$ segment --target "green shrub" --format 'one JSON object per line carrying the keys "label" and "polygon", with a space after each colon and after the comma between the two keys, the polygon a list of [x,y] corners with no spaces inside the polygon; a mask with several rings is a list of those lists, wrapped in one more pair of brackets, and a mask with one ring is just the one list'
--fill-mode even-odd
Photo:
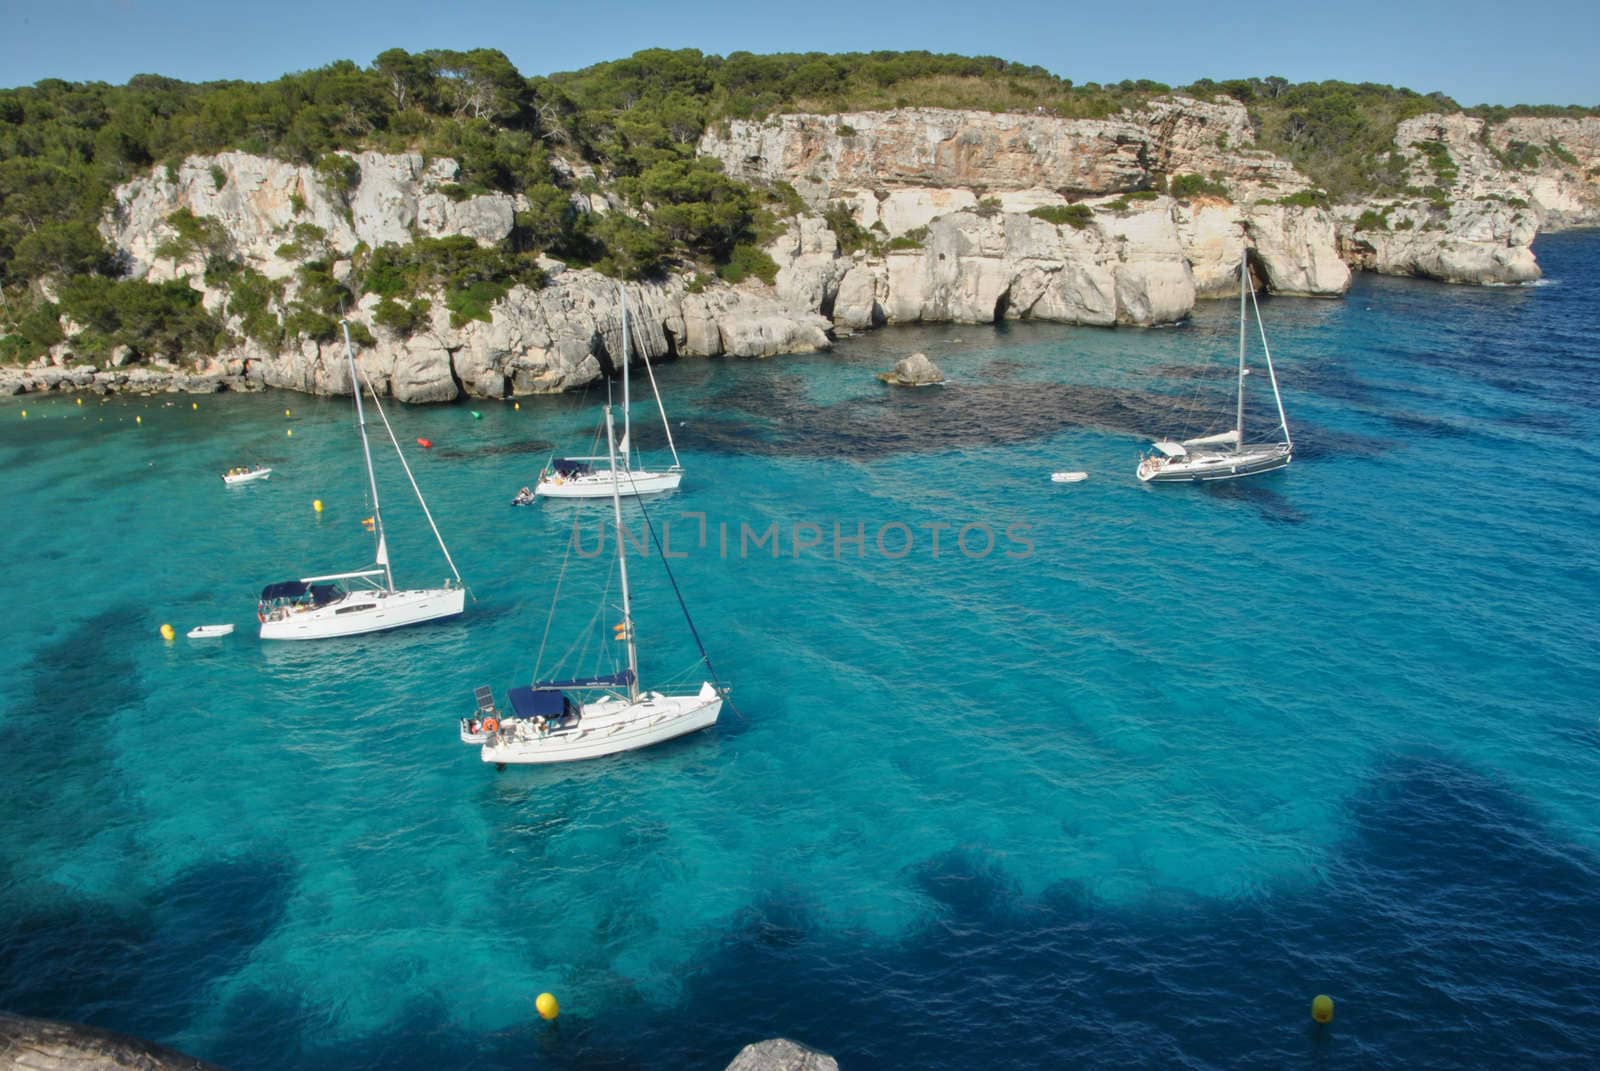
{"label": "green shrub", "polygon": [[1161,196],[1160,192],[1153,190],[1138,190],[1126,194],[1127,199],[1131,201],[1151,201],[1155,200]]}
{"label": "green shrub", "polygon": [[450,313],[451,327],[459,329],[472,320],[491,322],[492,318],[490,310],[492,305],[506,296],[511,287],[503,282],[482,280],[469,283],[462,288],[446,291],[445,304]]}
{"label": "green shrub", "polygon": [[152,252],[155,257],[181,263],[198,255],[207,257],[226,254],[232,244],[224,228],[217,220],[207,217],[197,217],[186,207],[178,209],[166,217],[166,223],[174,229],[176,234],[158,244]]}
{"label": "green shrub", "polygon": [[1168,186],[1168,191],[1172,196],[1181,200],[1188,200],[1201,195],[1227,199],[1229,195],[1228,187],[1221,182],[1209,180],[1197,174],[1181,174],[1171,177]]}
{"label": "green shrub", "polygon": [[916,250],[923,248],[929,232],[926,226],[912,229],[889,240],[885,247],[887,251]]}
{"label": "green shrub", "polygon": [[1271,203],[1293,207],[1327,207],[1331,201],[1325,190],[1306,189],[1283,197]]}
{"label": "green shrub", "polygon": [[349,194],[360,181],[361,171],[359,163],[352,157],[337,153],[326,153],[316,160],[315,172],[326,188],[341,200],[347,200]]}
{"label": "green shrub", "polygon": [[740,245],[735,247],[727,263],[718,269],[719,276],[729,283],[738,283],[749,277],[756,277],[771,285],[775,283],[779,267],[764,250],[751,245]]}
{"label": "green shrub", "polygon": [[1369,209],[1361,213],[1354,225],[1355,231],[1372,230],[1382,230],[1387,231],[1389,227],[1387,215],[1388,211],[1377,211]]}
{"label": "green shrub", "polygon": [[1089,206],[1082,204],[1059,206],[1042,206],[1029,210],[1028,215],[1058,226],[1065,225],[1081,230],[1093,222],[1093,211]]}
{"label": "green shrub", "polygon": [[226,341],[223,326],[201,305],[201,294],[181,279],[155,285],[139,280],[113,280],[101,277],[80,276],[63,283],[60,293],[60,311],[84,329],[72,341],[85,355],[104,359],[115,346],[128,345],[141,354],[158,354],[177,360],[216,353],[218,341]]}
{"label": "green shrub", "polygon": [[1515,170],[1530,170],[1538,166],[1541,151],[1538,147],[1521,140],[1511,140],[1504,151],[1494,150],[1494,156],[1503,167]]}
{"label": "green shrub", "polygon": [[45,301],[38,301],[30,306],[8,325],[9,331],[0,336],[0,363],[24,363],[45,355],[51,347],[65,339],[60,322],[58,305]]}
{"label": "green shrub", "polygon": [[1447,148],[1442,142],[1434,141],[1417,142],[1416,147],[1427,160],[1436,179],[1437,185],[1446,189],[1453,186],[1458,176],[1458,168]]}
{"label": "green shrub", "polygon": [[978,201],[975,211],[980,218],[991,218],[1002,213],[1002,202],[997,198],[983,198]]}
{"label": "green shrub", "polygon": [[838,240],[841,251],[847,254],[872,247],[874,243],[872,235],[857,223],[847,202],[837,201],[829,204],[822,214],[823,218]]}
{"label": "green shrub", "polygon": [[1555,138],[1551,136],[1546,147],[1546,151],[1560,161],[1570,166],[1578,166],[1580,162],[1576,156],[1562,146]]}

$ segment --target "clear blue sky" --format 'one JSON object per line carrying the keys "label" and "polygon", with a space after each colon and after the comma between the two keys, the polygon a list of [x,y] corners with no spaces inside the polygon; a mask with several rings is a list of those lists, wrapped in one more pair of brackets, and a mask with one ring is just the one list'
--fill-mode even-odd
{"label": "clear blue sky", "polygon": [[1463,104],[1600,104],[1600,0],[1489,3],[1484,0],[1321,0],[1315,3],[1209,3],[1192,0],[1012,0],[1003,4],[973,0],[715,0],[672,4],[663,0],[463,0],[321,0],[0,0],[0,86],[26,85],[47,77],[120,83],[137,73],[157,73],[192,81],[232,78],[260,81],[345,58],[364,64],[385,49],[498,47],[527,75],[569,70],[650,47],[692,47],[708,53],[919,49],[989,55],[1041,66],[1077,82],[1148,78],[1179,86],[1197,79],[1277,74],[1292,80],[1374,81],[1449,94]]}

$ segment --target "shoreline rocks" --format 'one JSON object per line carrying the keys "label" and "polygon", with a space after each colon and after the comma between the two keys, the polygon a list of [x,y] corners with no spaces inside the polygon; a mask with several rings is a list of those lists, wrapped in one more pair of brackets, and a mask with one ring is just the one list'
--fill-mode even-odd
{"label": "shoreline rocks", "polygon": [[[1425,115],[1401,122],[1394,141],[1413,195],[1326,208],[1317,205],[1310,180],[1291,164],[1256,148],[1248,113],[1237,101],[1172,96],[1104,121],[924,108],[727,121],[705,132],[697,148],[740,180],[789,183],[806,204],[767,249],[779,269],[773,286],[678,276],[626,286],[637,355],[653,360],[705,356],[761,357],[828,350],[835,335],[890,324],[1031,320],[1110,327],[1178,323],[1202,300],[1232,295],[1240,247],[1248,247],[1269,292],[1338,298],[1349,288],[1352,269],[1467,283],[1525,283],[1541,274],[1529,246],[1540,229],[1600,224],[1600,118],[1514,119],[1489,127],[1468,115]],[[217,224],[215,238],[238,262],[282,284],[273,309],[281,315],[296,297],[300,261],[425,235],[463,234],[489,244],[507,234],[519,202],[505,193],[453,199],[456,162],[413,154],[351,153],[348,185],[331,190],[312,168],[233,151],[154,169],[118,188],[102,229],[139,279],[186,279],[238,339],[245,334],[223,288],[204,284],[206,251],[170,252],[177,233],[166,217],[180,209]],[[379,390],[410,404],[562,392],[611,374],[622,344],[616,281],[546,260],[547,286],[513,288],[480,319],[454,326],[442,293],[431,293],[428,321],[407,337],[373,323],[377,299],[368,295],[350,312],[376,339],[357,358]],[[342,343],[298,339],[276,352],[244,340],[197,369],[112,353],[106,368],[85,365],[69,340],[29,367],[0,369],[0,394],[80,389],[100,393],[210,392],[278,388],[317,394],[349,393]]]}

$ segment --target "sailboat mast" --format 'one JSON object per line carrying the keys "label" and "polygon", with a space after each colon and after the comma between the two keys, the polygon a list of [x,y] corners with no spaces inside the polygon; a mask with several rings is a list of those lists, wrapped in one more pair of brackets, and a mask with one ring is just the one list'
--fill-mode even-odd
{"label": "sailboat mast", "polygon": [[630,675],[629,690],[630,702],[637,701],[639,693],[636,644],[635,640],[626,562],[626,541],[620,509],[620,496],[613,414],[609,405],[606,410],[606,422],[611,475],[615,528],[618,552],[623,615],[623,630],[626,642]]}
{"label": "sailboat mast", "polygon": [[627,304],[625,287],[619,283],[619,292],[622,308],[622,321],[623,411],[623,432],[621,443],[622,459],[624,466],[631,469],[631,455],[632,449],[630,407],[630,373],[629,330]]}
{"label": "sailboat mast", "polygon": [[384,569],[386,589],[392,592],[395,588],[388,556],[371,452],[366,426],[362,396],[361,379],[356,365],[347,321],[340,320],[344,339],[365,462],[368,476],[373,512],[374,528],[378,542],[377,559]]}
{"label": "sailboat mast", "polygon": [[1248,281],[1246,250],[1242,246],[1241,251],[1240,281],[1239,359],[1238,370],[1236,422],[1235,429],[1235,449],[1242,449],[1244,444],[1243,416],[1244,412],[1244,382],[1246,374],[1245,356],[1246,336],[1246,292]]}

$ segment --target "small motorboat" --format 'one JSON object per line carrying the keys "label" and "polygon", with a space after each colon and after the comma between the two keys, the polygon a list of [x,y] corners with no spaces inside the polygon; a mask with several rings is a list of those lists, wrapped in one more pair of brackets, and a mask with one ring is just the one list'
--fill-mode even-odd
{"label": "small motorboat", "polygon": [[224,483],[229,486],[253,481],[269,477],[272,471],[270,467],[257,465],[253,468],[246,468],[242,467],[231,469],[222,476]]}
{"label": "small motorboat", "polygon": [[186,637],[192,639],[215,638],[229,635],[233,633],[235,626],[231,624],[202,625],[194,628],[187,632]]}
{"label": "small motorboat", "polygon": [[529,487],[523,487],[511,501],[511,505],[516,506],[530,505],[537,499]]}
{"label": "small motorboat", "polygon": [[1088,478],[1088,473],[1080,471],[1054,472],[1051,477],[1052,482],[1061,483],[1074,483],[1083,481]]}

